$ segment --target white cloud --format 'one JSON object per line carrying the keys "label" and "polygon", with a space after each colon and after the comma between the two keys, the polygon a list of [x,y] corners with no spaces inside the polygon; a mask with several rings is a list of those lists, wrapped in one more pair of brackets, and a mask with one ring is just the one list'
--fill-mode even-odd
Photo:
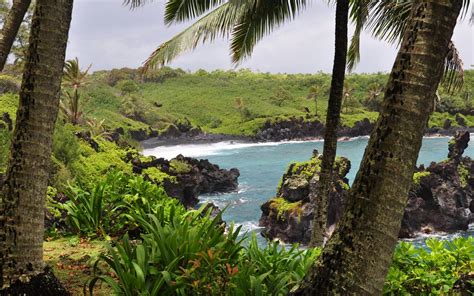
{"label": "white cloud", "polygon": [[[157,46],[185,28],[186,24],[168,27],[163,24],[164,1],[156,1],[132,11],[122,5],[122,0],[76,0],[68,50],[68,58],[79,57],[82,64],[92,63],[94,70],[128,67],[138,67]],[[251,58],[238,66],[266,72],[311,73],[319,71],[330,72],[332,67],[334,36],[334,9],[328,7],[321,1],[316,1],[294,21],[284,25],[262,40],[256,47]],[[202,69],[232,69],[229,53],[229,43],[225,40],[218,40],[213,44],[200,45],[194,52],[179,57],[171,66],[192,70]],[[355,72],[386,72],[391,69],[396,53],[395,46],[376,40],[365,34],[362,39],[361,62]],[[467,21],[458,25],[453,38],[467,67],[474,64],[474,40],[473,27],[468,25]]]}

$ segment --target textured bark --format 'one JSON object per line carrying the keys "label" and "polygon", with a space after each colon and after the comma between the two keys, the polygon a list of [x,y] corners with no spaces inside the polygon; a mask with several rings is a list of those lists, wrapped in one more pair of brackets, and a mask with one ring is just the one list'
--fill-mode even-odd
{"label": "textured bark", "polygon": [[349,203],[342,219],[319,259],[308,273],[303,282],[292,295],[380,295],[397,240],[398,233],[421,143],[424,129],[433,106],[433,99],[443,73],[443,63],[462,3],[458,0],[423,0],[415,3],[409,24],[390,76],[381,113],[367,146],[361,166],[350,193]]}
{"label": "textured bark", "polygon": [[347,47],[348,39],[347,35],[349,0],[338,0],[336,8],[335,43],[335,52],[332,77],[330,93],[328,104],[324,142],[323,154],[321,166],[320,183],[320,187],[318,191],[314,196],[312,201],[315,206],[315,210],[313,223],[311,245],[314,246],[322,246],[326,236],[327,212],[329,193],[332,187],[331,183],[334,163],[336,155],[337,143],[337,129],[339,125],[345,76],[345,72],[347,56]]}
{"label": "textured bark", "polygon": [[31,0],[13,0],[13,4],[7,16],[2,29],[2,37],[0,41],[0,71],[2,71],[5,65],[15,39],[25,15],[30,5]]}
{"label": "textured bark", "polygon": [[48,170],[52,147],[52,136],[58,111],[61,80],[72,10],[73,0],[38,0],[33,17],[28,50],[20,94],[20,100],[7,170],[5,183],[3,187],[0,211],[0,277],[3,289],[17,280],[27,281],[33,276],[43,271],[43,252],[42,248],[44,229],[44,198],[46,194]]}

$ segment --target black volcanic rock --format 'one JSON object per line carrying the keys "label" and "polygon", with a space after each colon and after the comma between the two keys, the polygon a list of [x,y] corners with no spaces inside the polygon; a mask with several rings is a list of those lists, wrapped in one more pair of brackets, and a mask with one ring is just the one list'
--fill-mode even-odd
{"label": "black volcanic rock", "polygon": [[[433,163],[427,168],[420,166],[414,175],[412,187],[410,191],[399,234],[400,238],[413,237],[420,233],[443,232],[451,232],[468,229],[469,224],[474,222],[474,161],[470,158],[462,155],[469,142],[469,132],[458,132],[449,145],[449,159],[438,163]],[[309,162],[290,165],[287,171],[283,176],[276,198],[270,200],[261,206],[262,214],[259,224],[265,228],[261,234],[270,239],[278,239],[288,243],[301,243],[306,244],[310,242],[313,214],[313,205],[309,200],[314,200],[314,196],[317,192],[319,179],[319,159],[316,155]],[[350,161],[344,158],[338,158],[335,170],[338,174],[334,178],[335,187],[331,194],[328,207],[328,224],[330,229],[341,217],[347,196],[349,185],[345,177],[350,168]]]}
{"label": "black volcanic rock", "polygon": [[470,223],[474,222],[474,162],[471,158],[461,156],[469,141],[469,132],[458,132],[453,140],[449,143],[449,159],[438,163],[432,163],[427,169],[419,168],[417,173],[414,176],[414,183],[410,191],[407,206],[405,211],[399,236],[402,237],[412,237],[421,232],[427,233],[436,231],[447,232],[451,232],[461,230],[467,230]]}
{"label": "black volcanic rock", "polygon": [[169,161],[162,158],[157,158],[151,157],[151,160],[142,161],[139,157],[130,157],[134,173],[143,174],[151,181],[155,181],[152,177],[147,175],[146,170],[150,168],[156,168],[174,178],[172,179],[166,179],[162,181],[162,185],[169,196],[177,198],[187,207],[194,207],[199,201],[197,197],[202,194],[228,192],[236,190],[238,186],[238,178],[240,175],[239,170],[235,168],[228,170],[222,169],[217,165],[211,163],[207,160],[190,158],[180,155]]}
{"label": "black volcanic rock", "polygon": [[[299,163],[292,163],[282,178],[280,187],[278,188],[277,197],[268,201],[261,206],[262,213],[259,224],[266,228],[262,231],[262,235],[270,239],[278,239],[287,243],[293,243],[297,242],[305,244],[309,243],[311,236],[311,231],[313,216],[313,203],[310,201],[315,199],[315,195],[319,184],[320,159],[321,155],[315,153],[310,161]],[[333,181],[334,187],[330,195],[330,199],[328,207],[328,223],[331,228],[342,214],[347,195],[348,181],[345,177],[350,168],[350,160],[341,157],[337,159],[335,167],[335,175]]]}

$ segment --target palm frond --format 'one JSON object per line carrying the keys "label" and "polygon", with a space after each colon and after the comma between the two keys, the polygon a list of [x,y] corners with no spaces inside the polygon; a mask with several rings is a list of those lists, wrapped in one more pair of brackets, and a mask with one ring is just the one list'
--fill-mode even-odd
{"label": "palm frond", "polygon": [[150,69],[159,68],[170,62],[181,54],[189,50],[196,48],[198,44],[213,41],[218,37],[228,37],[232,31],[237,20],[242,16],[245,7],[246,0],[232,0],[223,4],[207,14],[183,31],[168,41],[160,45],[149,57],[144,63],[143,69],[145,72]]}
{"label": "palm frond", "polygon": [[[384,40],[399,46],[406,30],[414,0],[380,0],[378,1],[369,1],[368,15],[364,20],[363,25],[377,39]],[[464,79],[463,70],[463,63],[456,48],[452,42],[449,43],[449,50],[445,62],[444,84],[449,90],[453,91],[462,87]],[[359,60],[359,36],[361,32],[357,27],[357,18],[355,17],[358,12],[355,6],[351,9],[354,13],[352,20],[356,22],[356,28],[354,41],[349,50],[349,68],[352,69]],[[463,10],[467,11],[471,0],[463,0]],[[355,5],[362,0],[354,0],[353,3]]]}
{"label": "palm frond", "polygon": [[233,63],[238,63],[248,57],[252,52],[256,44],[266,35],[270,33],[279,26],[284,23],[295,18],[297,14],[307,6],[307,0],[283,0],[263,1],[253,0],[247,2],[247,8],[244,15],[240,18],[232,33],[231,48],[232,59]]}
{"label": "palm frond", "polygon": [[123,5],[128,6],[130,6],[131,9],[135,9],[136,8],[144,5],[149,2],[151,2],[154,0],[123,0]]}
{"label": "palm frond", "polygon": [[360,36],[368,19],[369,13],[370,4],[371,0],[355,0],[350,2],[350,17],[351,21],[355,24],[355,29],[353,37],[351,38],[351,42],[348,50],[347,61],[347,67],[350,71],[354,69],[356,65],[360,60]]}
{"label": "palm frond", "polygon": [[209,11],[209,10],[222,4],[226,1],[224,0],[169,0],[166,5],[165,12],[165,23],[169,24],[173,22],[181,22],[196,18],[200,16]]}

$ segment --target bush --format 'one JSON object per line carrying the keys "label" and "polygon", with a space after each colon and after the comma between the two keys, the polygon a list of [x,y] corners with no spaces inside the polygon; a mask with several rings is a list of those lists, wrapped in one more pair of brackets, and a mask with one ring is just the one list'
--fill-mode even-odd
{"label": "bush", "polygon": [[118,82],[116,86],[122,93],[123,94],[130,94],[139,90],[139,87],[135,81],[131,80],[122,80]]}
{"label": "bush", "polygon": [[[126,235],[117,248],[111,248],[108,255],[102,255],[95,267],[95,277],[88,282],[91,291],[97,281],[102,281],[109,285],[117,294],[130,295],[286,295],[293,286],[303,278],[310,265],[319,254],[319,249],[304,251],[295,246],[287,250],[276,242],[263,249],[259,248],[255,235],[250,241],[248,247],[243,246],[244,237],[238,238],[240,228],[234,229],[231,225],[226,234],[221,223],[221,215],[210,219],[210,211],[201,219],[203,208],[180,216],[173,213],[169,223],[163,222],[163,214],[146,215],[142,214],[134,215],[135,219],[145,232],[140,243],[133,244]],[[102,261],[116,273],[111,277],[98,268]],[[118,282],[113,279],[118,277]]]}
{"label": "bush", "polygon": [[[131,229],[137,228],[137,223],[132,218],[131,214],[144,211],[146,213],[157,213],[164,210],[164,217],[169,217],[170,207],[174,207],[173,211],[180,214],[184,213],[184,209],[177,200],[168,197],[162,188],[144,180],[141,176],[130,176],[118,171],[112,171],[103,180],[99,182],[90,190],[77,185],[70,186],[68,195],[71,199],[63,205],[57,206],[67,212],[67,221],[70,227],[77,233],[90,236],[108,237],[110,235],[122,234]],[[170,218],[164,218],[165,222]]]}
{"label": "bush", "polygon": [[66,166],[72,163],[78,159],[80,154],[80,148],[79,139],[74,135],[75,129],[71,124],[56,124],[53,140],[53,156],[58,160],[65,164]]}
{"label": "bush", "polygon": [[441,241],[433,239],[426,240],[426,248],[416,248],[413,244],[405,242],[401,242],[396,249],[392,263],[386,279],[384,290],[384,295],[445,295],[452,292],[454,284],[463,275],[471,274],[474,269],[474,237],[467,238],[458,238],[452,241]]}

